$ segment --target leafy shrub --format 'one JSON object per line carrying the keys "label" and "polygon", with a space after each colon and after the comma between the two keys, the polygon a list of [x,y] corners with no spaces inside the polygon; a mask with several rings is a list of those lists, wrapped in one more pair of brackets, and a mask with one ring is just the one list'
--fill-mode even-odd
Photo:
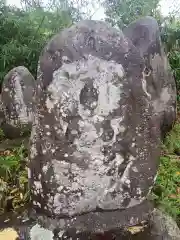
{"label": "leafy shrub", "polygon": [[179,103],[180,101],[180,49],[178,50],[171,50],[168,55],[170,64],[171,66],[176,83],[177,91],[177,99]]}
{"label": "leafy shrub", "polygon": [[164,152],[170,154],[180,154],[180,125],[178,121],[174,126],[170,133],[167,135],[165,141],[164,139],[163,148]]}
{"label": "leafy shrub", "polygon": [[26,155],[26,151],[22,145],[21,147],[17,148],[12,151],[8,151],[10,150],[0,152],[0,212],[1,214],[7,211],[11,210],[16,211],[27,203],[29,199],[28,180],[26,163],[25,159]]}
{"label": "leafy shrub", "polygon": [[168,213],[180,224],[180,156],[179,158],[180,150],[180,123],[178,120],[170,132],[166,137],[162,146],[162,155],[160,159],[160,166],[158,172],[158,174],[155,185],[152,192],[151,196],[154,201],[156,205],[164,211]]}
{"label": "leafy shrub", "polygon": [[170,157],[167,156],[162,156],[161,159],[161,163],[159,169],[158,175],[155,186],[154,187],[152,196],[157,206],[169,214],[180,224],[180,161],[172,161],[176,159],[175,155]]}
{"label": "leafy shrub", "polygon": [[167,52],[171,68],[176,81],[177,91],[177,97],[178,103],[180,100],[180,19],[177,17],[173,17],[175,16],[164,19],[164,21],[163,25],[161,29],[161,33],[162,41],[164,42],[166,51]]}
{"label": "leafy shrub", "polygon": [[0,16],[0,33],[1,31],[0,40],[0,49],[1,47],[0,62],[1,69],[0,76],[0,81],[2,82],[4,77],[7,73],[10,70],[16,66],[23,65],[27,67],[34,76],[36,73],[37,64],[40,51],[45,42],[45,37],[34,28],[32,23],[29,19],[27,14],[20,12],[15,9],[10,10],[4,9],[5,7],[1,9],[2,13]]}
{"label": "leafy shrub", "polygon": [[36,73],[38,61],[41,50],[47,41],[51,36],[70,24],[72,22],[69,14],[63,11],[59,11],[55,13],[46,11],[42,9],[37,9],[30,11],[26,12],[17,8],[5,6],[6,5],[0,6],[0,46],[1,51],[0,58],[0,64],[1,68],[0,77],[0,82],[2,82],[4,77],[7,73],[10,70],[16,66],[22,65],[28,68],[29,70],[34,76],[36,79]]}

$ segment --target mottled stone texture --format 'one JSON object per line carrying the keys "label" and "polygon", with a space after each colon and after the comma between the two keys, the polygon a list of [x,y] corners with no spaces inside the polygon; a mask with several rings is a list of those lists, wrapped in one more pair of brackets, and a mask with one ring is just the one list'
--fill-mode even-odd
{"label": "mottled stone texture", "polygon": [[6,137],[10,138],[14,138],[19,137],[25,133],[31,128],[33,116],[33,96],[35,88],[35,81],[28,69],[22,66],[14,68],[6,75],[2,85],[1,102],[1,127],[4,131]]}
{"label": "mottled stone texture", "polygon": [[161,133],[163,138],[169,129],[170,130],[174,121],[176,117],[176,87],[167,58],[164,52],[160,39],[160,35],[159,28],[157,22],[154,18],[150,17],[146,17],[132,23],[124,30],[124,34],[129,38],[139,51],[145,62],[144,76],[145,80],[144,84],[146,84],[147,91],[149,94],[151,103],[153,107],[153,113],[157,115],[157,118],[161,119]]}
{"label": "mottled stone texture", "polygon": [[176,223],[171,217],[157,209],[154,209],[154,210],[151,215],[150,220],[150,225],[152,236],[156,236],[158,238],[156,239],[171,240],[180,240],[180,230]]}
{"label": "mottled stone texture", "polygon": [[[71,229],[65,231],[65,229],[57,231],[57,225],[53,223],[53,220],[47,221],[44,225],[44,230],[41,225],[34,225],[29,232],[30,232],[30,240],[36,240],[35,236],[40,240],[42,235],[44,235],[43,240],[47,239],[48,240],[54,239],[59,240],[65,239],[82,240],[89,240],[87,239],[94,240],[180,240],[180,230],[175,221],[171,217],[157,209],[154,209],[150,215],[149,222],[143,225],[137,225],[132,227],[128,227],[123,229],[116,225],[118,218],[118,211],[114,214],[114,218],[112,222],[113,223],[108,232],[101,224],[107,222],[108,216],[100,221],[100,224],[94,225],[94,232],[88,232],[88,228],[83,232],[85,225],[89,224],[81,219],[77,225],[76,231]],[[69,225],[73,226],[75,221],[70,221]],[[51,235],[54,235],[54,238],[47,238]],[[94,222],[97,223],[97,218]],[[109,216],[111,219],[111,212]],[[142,208],[138,210],[143,210]]]}
{"label": "mottled stone texture", "polygon": [[[68,229],[68,231],[58,229],[56,224],[58,221],[54,219],[44,222],[43,220],[43,225],[38,221],[32,221],[26,217],[21,215],[14,214],[8,219],[9,221],[4,222],[4,216],[0,216],[0,239],[5,240],[66,240],[119,240],[180,240],[180,231],[177,225],[173,220],[173,219],[160,211],[155,208],[151,215],[150,219],[149,224],[139,225],[133,227],[129,227],[125,229],[116,228],[117,219],[119,218],[117,213],[114,224],[109,232],[104,227],[102,232],[100,232],[101,228],[101,224],[96,226],[98,233],[93,232],[83,232],[84,228],[83,227],[89,224],[83,221],[79,221],[78,226],[80,227],[77,229]],[[69,221],[69,225],[74,226],[74,221]],[[80,216],[79,219],[83,220],[83,216]],[[62,226],[62,219],[60,221]],[[5,219],[7,220],[7,214]],[[68,219],[65,220],[68,221]]]}
{"label": "mottled stone texture", "polygon": [[[71,226],[75,220],[88,224],[90,230],[98,231],[98,226],[105,222],[106,229],[113,225],[118,216],[117,226],[135,224],[142,220],[141,215],[145,216],[148,211],[145,207],[140,211],[141,207],[153,185],[157,173],[162,127],[162,120],[166,120],[158,110],[156,99],[165,113],[166,105],[174,114],[169,123],[172,124],[175,116],[175,100],[170,102],[166,100],[163,93],[171,100],[171,88],[175,97],[174,79],[168,79],[164,61],[165,57],[160,48],[159,30],[155,28],[149,32],[153,31],[152,36],[157,35],[156,40],[157,46],[147,52],[147,59],[153,59],[151,65],[151,71],[147,72],[147,62],[144,56],[123,33],[100,21],[82,21],[52,38],[45,48],[40,56],[36,94],[36,104],[35,119],[32,130],[29,169],[29,179],[32,192],[33,208],[38,212],[51,217],[65,218],[72,217],[67,226]],[[159,78],[159,61],[162,67],[160,80]],[[59,222],[65,227],[64,220]],[[159,94],[163,95],[161,99]]]}

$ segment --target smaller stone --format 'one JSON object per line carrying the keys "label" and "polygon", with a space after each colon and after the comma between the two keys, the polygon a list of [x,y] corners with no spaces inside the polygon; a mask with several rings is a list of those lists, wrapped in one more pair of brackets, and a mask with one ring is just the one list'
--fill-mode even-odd
{"label": "smaller stone", "polygon": [[33,118],[33,98],[35,87],[35,81],[28,69],[22,66],[13,68],[5,77],[2,86],[1,102],[0,111],[3,115],[2,118],[0,115],[1,121],[1,127],[4,132],[6,137],[11,139],[20,137],[26,135],[30,134]]}

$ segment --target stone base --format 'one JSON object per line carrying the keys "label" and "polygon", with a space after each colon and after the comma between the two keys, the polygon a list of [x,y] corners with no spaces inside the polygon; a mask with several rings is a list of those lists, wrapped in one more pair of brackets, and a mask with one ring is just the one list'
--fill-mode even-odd
{"label": "stone base", "polygon": [[0,236],[0,240],[10,239],[13,240],[84,240],[180,240],[180,231],[176,223],[168,216],[155,208],[150,215],[144,214],[143,213],[145,209],[145,205],[141,205],[131,211],[132,215],[135,214],[136,210],[142,211],[139,218],[139,222],[134,215],[134,221],[128,225],[129,219],[125,212],[119,211],[100,213],[91,213],[76,217],[77,218],[67,220],[63,219],[60,220],[47,218],[41,216],[37,216],[37,219],[33,221],[29,219],[25,216],[21,217],[14,216],[9,222],[0,220],[1,225]]}
{"label": "stone base", "polygon": [[[51,225],[51,230],[57,232],[63,232],[63,236],[73,237],[80,238],[80,235],[84,235],[85,233],[92,234],[104,234],[104,232],[108,232],[115,229],[120,229],[120,232],[122,232],[129,227],[137,225],[146,223],[149,219],[149,214],[153,211],[153,207],[150,203],[145,201],[141,204],[131,208],[124,210],[120,210],[96,212],[91,212],[83,215],[77,216],[70,218],[59,219],[59,220],[46,217],[42,215],[38,216],[36,215],[31,217],[38,220],[38,222],[45,228],[49,228]],[[84,239],[86,238],[81,238]]]}

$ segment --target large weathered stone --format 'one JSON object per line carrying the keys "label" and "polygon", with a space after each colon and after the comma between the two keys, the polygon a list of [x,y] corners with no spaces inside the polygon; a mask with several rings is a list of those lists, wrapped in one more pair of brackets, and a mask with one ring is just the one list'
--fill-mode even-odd
{"label": "large weathered stone", "polygon": [[160,39],[160,33],[157,21],[151,17],[144,17],[132,23],[124,30],[124,34],[131,40],[134,46],[139,50],[140,54],[144,59],[145,63],[144,76],[145,81],[144,82],[145,86],[150,97],[151,103],[153,107],[153,111],[161,120],[161,132],[163,137],[169,129],[170,130],[176,118],[176,87],[174,79],[168,62],[167,57],[164,52]]}
{"label": "large weathered stone", "polygon": [[[155,179],[159,162],[162,120],[152,102],[152,94],[149,90],[149,85],[153,88],[153,84],[147,80],[146,67],[144,58],[139,51],[123,33],[102,22],[96,21],[83,21],[63,31],[52,39],[45,48],[41,55],[38,81],[36,93],[36,102],[35,121],[32,129],[29,170],[29,177],[32,193],[33,207],[37,212],[50,217],[63,218],[57,223],[60,229],[74,229],[78,231],[94,232],[110,230],[115,227],[136,225],[146,219],[150,209],[146,202],[146,198],[152,187]],[[175,104],[172,104],[172,108],[175,113]],[[43,217],[42,222],[46,222]]]}
{"label": "large weathered stone", "polygon": [[15,138],[19,137],[30,130],[31,128],[33,116],[33,96],[35,88],[35,81],[28,69],[22,66],[14,68],[6,75],[2,86],[1,101],[1,116],[1,120],[3,119],[1,127],[8,138]]}

